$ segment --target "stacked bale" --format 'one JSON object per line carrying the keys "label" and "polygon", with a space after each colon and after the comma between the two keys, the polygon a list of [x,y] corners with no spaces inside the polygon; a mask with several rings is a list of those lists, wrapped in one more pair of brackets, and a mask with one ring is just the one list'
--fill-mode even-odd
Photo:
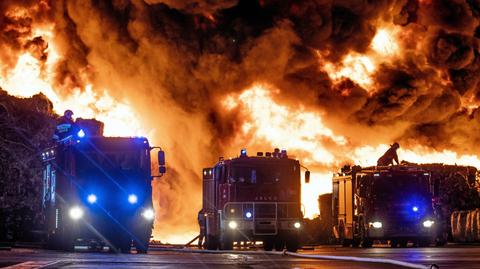
{"label": "stacked bale", "polygon": [[454,211],[451,216],[451,223],[453,240],[456,242],[468,243],[475,242],[480,242],[480,209],[474,209],[476,210],[462,211]]}
{"label": "stacked bale", "polygon": [[51,102],[43,95],[39,94],[29,98],[17,98],[10,96],[0,88],[0,149],[0,205],[0,241],[27,240],[32,240],[31,229],[40,229],[43,219],[41,208],[42,180],[42,166],[39,153],[46,144],[50,143],[55,127],[55,120],[56,116],[53,112]]}

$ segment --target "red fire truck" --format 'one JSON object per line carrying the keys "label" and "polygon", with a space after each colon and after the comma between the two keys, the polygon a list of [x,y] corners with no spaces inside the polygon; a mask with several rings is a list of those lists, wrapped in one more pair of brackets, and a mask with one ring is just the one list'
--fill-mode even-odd
{"label": "red fire truck", "polygon": [[[205,228],[206,248],[212,250],[219,248],[223,250],[233,249],[233,242],[250,242],[263,241],[263,248],[268,251],[274,249],[281,251],[286,246],[288,251],[296,251],[299,247],[299,235],[302,225],[300,170],[302,166],[297,160],[288,158],[286,150],[263,153],[259,152],[256,156],[248,156],[246,150],[243,149],[239,157],[227,160],[222,159],[212,168],[203,168],[203,208],[199,214],[203,214]],[[305,178],[307,182],[311,172],[305,171]]]}

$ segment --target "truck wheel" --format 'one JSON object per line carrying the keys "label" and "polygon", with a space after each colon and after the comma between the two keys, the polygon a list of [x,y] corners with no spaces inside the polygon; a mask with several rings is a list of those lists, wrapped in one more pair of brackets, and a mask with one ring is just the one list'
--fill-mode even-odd
{"label": "truck wheel", "polygon": [[398,241],[394,239],[390,240],[389,244],[391,248],[396,248],[398,245]]}
{"label": "truck wheel", "polygon": [[212,235],[207,235],[206,237],[206,241],[205,243],[207,250],[217,250],[218,246],[218,242],[216,237]]}
{"label": "truck wheel", "polygon": [[62,235],[56,238],[58,239],[56,240],[60,239],[59,246],[60,249],[67,252],[73,252],[74,250],[75,244],[74,239],[75,237],[73,233],[69,230],[71,229],[65,228]]}
{"label": "truck wheel", "polygon": [[351,240],[342,238],[341,241],[342,242],[340,242],[343,247],[350,247],[352,243]]}
{"label": "truck wheel", "polygon": [[419,239],[417,243],[418,246],[421,247],[429,247],[430,245],[430,240],[428,239]]}
{"label": "truck wheel", "polygon": [[281,238],[275,238],[275,242],[274,246],[276,251],[283,251],[283,250],[285,247],[285,240]]}
{"label": "truck wheel", "polygon": [[148,249],[149,242],[147,241],[143,241],[145,242],[135,242],[135,246],[137,254],[146,254]]}
{"label": "truck wheel", "polygon": [[231,237],[227,235],[223,235],[220,241],[220,250],[232,250],[233,248],[233,241]]}
{"label": "truck wheel", "polygon": [[286,247],[287,251],[292,252],[297,252],[297,251],[299,247],[299,240],[296,238],[289,238],[286,242]]}
{"label": "truck wheel", "polygon": [[108,243],[109,248],[109,252],[114,253],[130,253],[132,240],[131,242],[130,237],[124,236],[118,236],[118,237],[110,239]]}
{"label": "truck wheel", "polygon": [[373,240],[365,238],[364,238],[362,242],[362,247],[365,248],[371,248],[373,245]]}
{"label": "truck wheel", "polygon": [[269,239],[264,239],[263,242],[263,247],[265,251],[272,251],[274,246],[274,240],[271,238],[267,238]]}

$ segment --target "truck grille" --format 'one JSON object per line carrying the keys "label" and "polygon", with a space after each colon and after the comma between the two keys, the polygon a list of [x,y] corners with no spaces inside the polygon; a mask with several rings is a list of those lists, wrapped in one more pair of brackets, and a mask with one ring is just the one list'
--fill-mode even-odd
{"label": "truck grille", "polygon": [[[300,205],[298,203],[278,202],[256,202],[250,203],[236,202],[228,203],[225,205],[223,215],[228,219],[272,219],[298,219],[302,217],[300,209]],[[246,217],[251,214],[250,218]]]}

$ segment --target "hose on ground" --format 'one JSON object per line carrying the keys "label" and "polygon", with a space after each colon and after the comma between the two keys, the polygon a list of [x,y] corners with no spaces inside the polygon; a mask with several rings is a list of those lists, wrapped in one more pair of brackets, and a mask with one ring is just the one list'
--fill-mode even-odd
{"label": "hose on ground", "polygon": [[184,248],[160,248],[155,250],[178,252],[197,253],[226,254],[248,254],[257,255],[261,254],[276,255],[283,255],[300,258],[313,259],[329,260],[344,261],[348,261],[369,263],[388,264],[395,265],[407,268],[421,269],[440,268],[434,264],[429,266],[396,260],[392,259],[378,258],[370,258],[350,256],[319,255],[313,254],[301,254],[293,252],[285,251],[281,252],[277,251],[237,251],[215,250],[200,250]]}

